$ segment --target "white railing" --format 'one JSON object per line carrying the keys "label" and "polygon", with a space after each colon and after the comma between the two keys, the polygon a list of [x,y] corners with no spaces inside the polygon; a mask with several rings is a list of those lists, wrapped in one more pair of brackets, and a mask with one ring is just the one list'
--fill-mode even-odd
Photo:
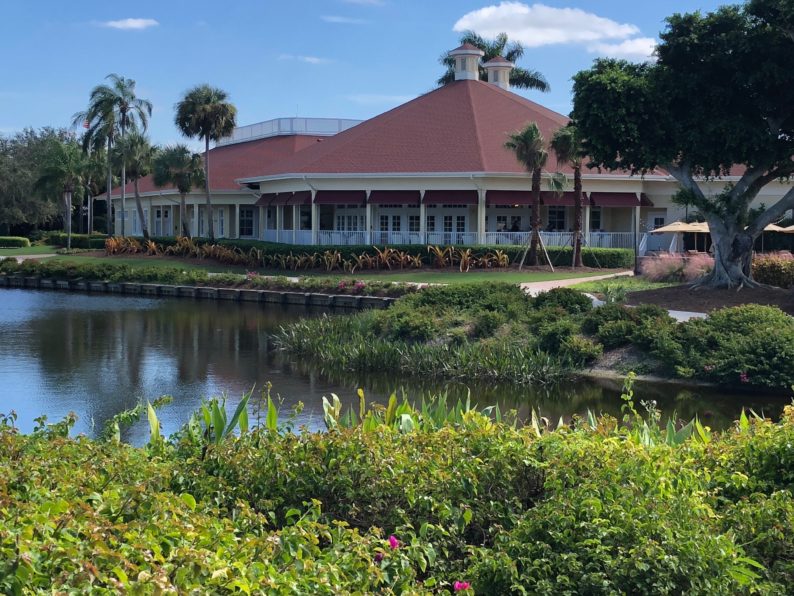
{"label": "white railing", "polygon": [[367,232],[363,231],[332,231],[320,230],[318,232],[317,245],[333,245],[337,246],[342,245],[346,246],[355,245],[364,245],[369,243],[367,239]]}
{"label": "white railing", "polygon": [[265,229],[263,235],[263,240],[269,242],[278,242],[278,231],[274,229]]}
{"label": "white railing", "polygon": [[634,248],[634,232],[590,232],[589,246],[596,248],[600,247],[607,248],[623,248],[630,249]]}
{"label": "white railing", "polygon": [[281,135],[303,134],[319,136],[330,136],[343,131],[362,122],[361,120],[326,118],[298,118],[279,118],[235,128],[230,136],[219,140],[216,144],[217,147],[241,142]]}
{"label": "white railing", "polygon": [[427,244],[432,245],[444,246],[451,245],[473,245],[477,244],[477,233],[473,232],[467,232],[463,233],[455,232],[431,232],[427,234]]}
{"label": "white railing", "polygon": [[545,245],[548,246],[558,247],[563,246],[573,246],[573,233],[569,232],[551,231],[552,232],[542,231],[541,230],[540,235]]}

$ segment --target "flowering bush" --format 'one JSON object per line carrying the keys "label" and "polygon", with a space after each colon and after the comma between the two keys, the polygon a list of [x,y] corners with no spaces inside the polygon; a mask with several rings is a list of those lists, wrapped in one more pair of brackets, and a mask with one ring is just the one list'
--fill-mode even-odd
{"label": "flowering bush", "polygon": [[789,252],[782,252],[778,253],[769,253],[755,258],[753,262],[753,273],[754,279],[758,282],[783,288],[789,288],[794,286],[794,256]]}
{"label": "flowering bush", "polygon": [[707,254],[699,254],[690,256],[664,254],[655,256],[643,258],[641,262],[641,274],[651,281],[660,282],[690,282],[695,280],[711,271],[714,263],[713,257]]}

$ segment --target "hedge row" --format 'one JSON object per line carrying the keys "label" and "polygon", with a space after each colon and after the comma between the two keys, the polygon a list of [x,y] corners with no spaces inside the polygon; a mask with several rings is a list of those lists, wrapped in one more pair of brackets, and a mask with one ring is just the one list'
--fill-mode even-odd
{"label": "hedge row", "polygon": [[[106,236],[102,234],[91,234],[90,236],[86,234],[71,234],[71,245],[73,248],[100,249],[104,248],[104,243]],[[52,232],[47,235],[46,240],[47,244],[64,247],[67,246],[67,242],[68,234],[61,232]]]}
{"label": "hedge row", "polygon": [[774,256],[768,257],[756,258],[753,262],[753,276],[756,281],[766,284],[783,288],[791,288],[794,284],[794,259]]}
{"label": "hedge row", "polygon": [[[290,245],[253,240],[235,239],[216,239],[215,244],[233,247],[238,247],[246,252],[254,247],[263,252],[264,256],[271,256],[283,254],[298,254],[328,251],[339,251],[342,260],[350,259],[363,253],[372,253],[373,246],[382,250],[385,245],[324,245],[320,246]],[[632,249],[586,248],[583,252],[583,263],[585,267],[602,268],[632,268],[634,264],[634,255]],[[518,262],[526,247],[519,245],[477,245],[475,246],[457,246],[456,248],[471,248],[474,257],[480,257],[489,252],[501,251],[509,256],[511,262]],[[570,265],[572,258],[572,247],[547,247],[550,259],[555,266],[563,266]],[[427,265],[433,261],[426,245],[408,244],[393,244],[388,247],[413,255],[420,255]],[[176,237],[153,237],[152,240],[163,246],[170,246],[176,244]],[[211,242],[206,238],[192,238],[198,244],[206,244]]]}
{"label": "hedge row", "polygon": [[27,238],[23,237],[7,236],[0,236],[0,248],[15,248],[28,247],[30,246],[30,242]]}

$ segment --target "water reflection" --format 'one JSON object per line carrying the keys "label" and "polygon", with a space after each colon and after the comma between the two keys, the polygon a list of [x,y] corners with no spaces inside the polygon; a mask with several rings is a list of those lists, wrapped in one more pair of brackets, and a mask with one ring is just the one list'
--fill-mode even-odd
{"label": "water reflection", "polygon": [[[176,431],[204,397],[227,392],[232,408],[243,392],[273,382],[274,393],[288,409],[301,400],[306,407],[296,422],[314,428],[322,426],[321,397],[333,392],[352,402],[357,387],[364,387],[369,398],[383,403],[393,390],[415,397],[446,390],[452,400],[470,395],[480,405],[499,403],[503,409],[514,409],[525,416],[533,406],[553,420],[590,410],[620,415],[620,386],[606,382],[568,382],[552,388],[531,388],[507,386],[447,384],[438,379],[408,379],[395,374],[350,375],[318,370],[308,362],[290,361],[272,350],[274,334],[284,323],[313,314],[272,305],[76,294],[15,289],[0,291],[0,412],[18,411],[22,430],[31,431],[34,417],[44,413],[54,421],[74,410],[80,418],[77,432],[94,433],[116,412],[165,393],[173,395],[175,401],[160,412],[165,433]],[[665,412],[676,411],[682,419],[698,414],[714,427],[723,427],[735,418],[743,405],[776,416],[789,400],[777,397],[726,396],[720,392],[673,389],[668,386],[638,385],[637,399],[655,400]],[[145,422],[130,430],[129,441],[145,441]]]}

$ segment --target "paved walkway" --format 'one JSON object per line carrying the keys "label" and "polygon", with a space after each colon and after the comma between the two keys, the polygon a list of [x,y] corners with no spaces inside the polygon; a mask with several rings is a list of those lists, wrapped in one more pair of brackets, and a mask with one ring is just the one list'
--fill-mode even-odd
{"label": "paved walkway", "polygon": [[0,256],[0,261],[7,259],[15,259],[19,263],[25,260],[34,259],[32,260],[53,257],[58,256],[54,253],[50,254],[41,254],[31,255],[9,256]]}
{"label": "paved walkway", "polygon": [[634,275],[633,271],[628,270],[615,273],[596,276],[585,277],[553,280],[540,282],[528,282],[520,284],[521,288],[530,295],[535,296],[540,293],[556,288],[574,285],[581,283],[595,281],[610,279],[617,277],[632,276]]}

